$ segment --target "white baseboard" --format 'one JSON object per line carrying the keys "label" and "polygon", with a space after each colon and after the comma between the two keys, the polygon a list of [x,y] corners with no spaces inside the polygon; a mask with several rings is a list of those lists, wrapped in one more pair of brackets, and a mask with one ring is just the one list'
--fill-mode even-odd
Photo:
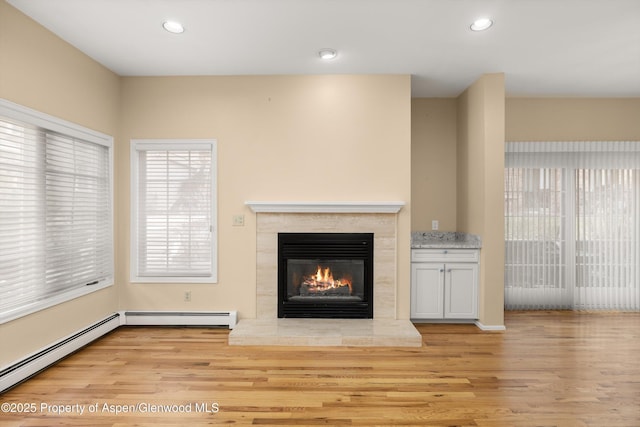
{"label": "white baseboard", "polygon": [[124,315],[126,325],[141,325],[188,326],[228,326],[230,330],[234,328],[237,322],[237,311],[222,311],[188,312],[154,311],[126,311],[120,313]]}
{"label": "white baseboard", "polygon": [[479,321],[474,321],[475,325],[480,329],[484,331],[506,331],[506,326],[504,325],[485,325]]}

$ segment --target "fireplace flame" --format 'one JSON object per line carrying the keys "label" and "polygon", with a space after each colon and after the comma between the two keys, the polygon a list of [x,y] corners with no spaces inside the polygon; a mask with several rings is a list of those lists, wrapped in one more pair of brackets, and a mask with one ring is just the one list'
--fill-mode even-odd
{"label": "fireplace flame", "polygon": [[345,291],[347,286],[351,295],[352,291],[352,283],[349,278],[345,277],[338,279],[334,279],[333,274],[330,268],[318,265],[316,274],[304,277],[303,285],[307,292],[312,293],[320,293],[331,292],[332,290],[345,289]]}
{"label": "fireplace flame", "polygon": [[333,278],[333,275],[329,267],[322,269],[321,265],[320,267],[319,265],[317,271],[316,276],[316,280],[317,282],[328,283],[332,285],[336,284]]}

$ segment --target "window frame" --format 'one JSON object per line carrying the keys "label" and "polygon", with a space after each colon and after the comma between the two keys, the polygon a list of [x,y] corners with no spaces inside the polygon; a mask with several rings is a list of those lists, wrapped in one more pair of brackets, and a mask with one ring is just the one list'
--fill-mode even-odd
{"label": "window frame", "polygon": [[108,151],[108,168],[109,178],[108,182],[109,200],[109,221],[108,228],[110,252],[109,257],[110,277],[90,286],[78,286],[63,292],[39,300],[28,302],[21,307],[12,309],[5,313],[0,313],[0,325],[11,321],[101,290],[113,286],[115,274],[114,261],[114,205],[113,178],[114,172],[113,144],[114,138],[111,136],[27,107],[0,98],[0,116],[35,127],[106,147]]}
{"label": "window frame", "polygon": [[[218,283],[218,257],[217,200],[217,139],[188,139],[130,139],[130,269],[130,283],[154,283],[158,284],[167,283],[179,284],[184,283]],[[183,151],[192,147],[200,147],[204,145],[210,146],[211,154],[211,204],[210,208],[211,222],[211,275],[192,275],[143,276],[139,274],[138,244],[139,204],[139,152],[144,151],[140,148]]]}

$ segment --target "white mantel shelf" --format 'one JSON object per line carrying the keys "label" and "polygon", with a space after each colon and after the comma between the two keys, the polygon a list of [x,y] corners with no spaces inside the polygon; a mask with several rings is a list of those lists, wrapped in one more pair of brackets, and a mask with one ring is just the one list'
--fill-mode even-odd
{"label": "white mantel shelf", "polygon": [[249,206],[254,213],[398,213],[406,203],[399,201],[363,202],[356,201],[352,202],[291,202],[269,201],[246,201],[245,205]]}

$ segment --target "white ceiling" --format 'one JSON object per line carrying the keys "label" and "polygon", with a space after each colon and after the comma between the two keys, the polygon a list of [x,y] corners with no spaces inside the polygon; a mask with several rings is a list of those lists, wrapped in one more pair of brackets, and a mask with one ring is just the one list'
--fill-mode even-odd
{"label": "white ceiling", "polygon": [[[456,97],[483,73],[504,72],[508,96],[607,96],[640,97],[640,0],[6,0],[12,5],[91,57],[121,76],[199,75],[338,74],[411,74],[413,97]],[[496,23],[487,32],[470,32],[469,24],[479,16],[490,16]],[[161,23],[166,19],[180,20],[187,29],[182,35],[172,35],[162,29]],[[320,61],[317,51],[325,46],[338,50],[340,56],[329,62]]]}

